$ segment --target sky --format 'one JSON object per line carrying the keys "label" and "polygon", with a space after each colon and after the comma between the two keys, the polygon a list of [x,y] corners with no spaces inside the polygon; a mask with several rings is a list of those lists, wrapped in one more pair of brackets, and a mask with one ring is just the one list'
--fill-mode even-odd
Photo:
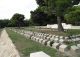
{"label": "sky", "polygon": [[19,13],[25,15],[26,19],[29,19],[30,17],[30,11],[33,11],[39,6],[37,5],[35,0],[0,0],[0,19],[10,19],[15,13]]}

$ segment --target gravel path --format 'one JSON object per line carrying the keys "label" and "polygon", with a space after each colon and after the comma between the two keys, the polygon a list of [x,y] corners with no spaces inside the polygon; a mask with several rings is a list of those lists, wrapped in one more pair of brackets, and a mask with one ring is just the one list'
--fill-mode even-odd
{"label": "gravel path", "polygon": [[5,29],[1,32],[0,41],[0,57],[20,57],[18,52],[16,48],[9,37]]}

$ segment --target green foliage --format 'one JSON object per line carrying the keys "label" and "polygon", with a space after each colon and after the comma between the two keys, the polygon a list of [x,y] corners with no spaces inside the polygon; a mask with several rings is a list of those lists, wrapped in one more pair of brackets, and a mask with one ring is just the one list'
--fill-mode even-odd
{"label": "green foliage", "polygon": [[76,35],[80,34],[80,29],[69,29],[66,33],[69,35]]}
{"label": "green foliage", "polygon": [[24,25],[22,26],[26,27],[24,26],[29,26],[30,22],[30,20],[24,20]]}
{"label": "green foliage", "polygon": [[8,19],[0,20],[0,28],[9,27],[16,27],[25,26],[29,26],[30,21],[28,20],[24,20],[25,16],[24,18],[24,15],[16,13],[17,14],[14,14],[12,18],[11,19],[11,20]]}
{"label": "green foliage", "polygon": [[0,28],[8,27],[9,26],[9,22],[11,22],[7,19],[5,20],[0,20]]}
{"label": "green foliage", "polygon": [[69,8],[67,7],[71,7],[73,5],[71,3],[73,2],[70,0],[56,0],[55,2],[55,6],[56,14],[60,16],[63,16],[65,11]]}
{"label": "green foliage", "polygon": [[[56,20],[56,16],[54,15],[49,15],[43,12],[40,8],[40,7],[34,11],[31,11],[31,17],[30,22],[31,20],[34,25],[39,25],[39,26],[43,25],[52,24],[58,22]],[[54,19],[53,20],[53,18],[54,18]]]}
{"label": "green foliage", "polygon": [[[66,11],[71,8],[75,5],[77,5],[80,1],[80,0],[40,0],[36,0],[39,1],[39,2],[38,2],[39,6],[40,6],[41,10],[49,15],[54,14],[57,16],[58,28],[59,31],[63,31],[63,28],[61,22],[61,17],[64,17]],[[43,5],[43,3],[46,4],[41,6],[41,4],[40,4],[39,5],[40,2],[40,1],[45,1],[42,3]]]}
{"label": "green foliage", "polygon": [[70,23],[80,22],[80,6],[76,6],[78,7],[74,7],[70,10],[72,11],[69,11],[65,16],[65,18],[69,24]]}
{"label": "green foliage", "polygon": [[37,10],[33,12],[31,12],[31,21],[36,25],[45,25],[46,22],[45,21],[47,18],[47,14],[45,14],[45,13],[38,10]]}
{"label": "green foliage", "polygon": [[24,21],[23,23],[25,17],[24,16],[24,15],[16,13],[16,14],[13,15],[11,19],[11,22],[13,26],[18,26],[19,27],[24,25]]}
{"label": "green foliage", "polygon": [[36,0],[37,4],[40,4],[38,5],[43,6],[44,5],[44,1],[42,0]]}
{"label": "green foliage", "polygon": [[[74,5],[79,3],[79,0],[36,0],[38,5],[40,6],[43,11],[48,13],[53,14],[55,11],[57,15],[62,15],[66,10]],[[43,6],[43,4],[44,4],[44,5]],[[42,5],[42,6],[41,7],[41,5]]]}

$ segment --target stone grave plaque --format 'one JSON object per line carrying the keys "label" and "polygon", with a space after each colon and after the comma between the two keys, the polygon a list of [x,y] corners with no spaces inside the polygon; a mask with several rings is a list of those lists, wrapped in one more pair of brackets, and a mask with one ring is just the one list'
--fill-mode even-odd
{"label": "stone grave plaque", "polygon": [[30,57],[51,57],[42,51],[39,51],[41,52],[30,53]]}

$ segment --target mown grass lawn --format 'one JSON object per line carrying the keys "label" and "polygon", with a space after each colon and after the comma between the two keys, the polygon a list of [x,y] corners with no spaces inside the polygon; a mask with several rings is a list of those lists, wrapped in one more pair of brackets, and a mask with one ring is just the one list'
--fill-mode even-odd
{"label": "mown grass lawn", "polygon": [[37,28],[38,29],[34,28],[25,27],[24,29],[26,30],[33,31],[41,32],[46,33],[57,35],[69,36],[70,35],[76,35],[80,34],[80,29],[69,29],[64,32],[59,32],[54,30],[53,32],[53,29],[43,29],[39,28],[41,29]]}
{"label": "mown grass lawn", "polygon": [[20,53],[21,57],[26,57],[27,55],[27,57],[31,54],[30,53],[41,51],[42,51],[46,53],[52,57],[56,57],[56,55],[57,51],[52,48],[44,46],[45,45],[40,44],[29,39],[25,39],[27,38],[25,37],[24,36],[14,32],[8,29],[7,30],[7,31],[9,35],[9,36],[12,40],[16,47]]}
{"label": "mown grass lawn", "polygon": [[0,36],[1,34],[2,28],[1,30],[0,28]]}
{"label": "mown grass lawn", "polygon": [[76,35],[80,34],[80,29],[69,29],[66,33],[69,35]]}

